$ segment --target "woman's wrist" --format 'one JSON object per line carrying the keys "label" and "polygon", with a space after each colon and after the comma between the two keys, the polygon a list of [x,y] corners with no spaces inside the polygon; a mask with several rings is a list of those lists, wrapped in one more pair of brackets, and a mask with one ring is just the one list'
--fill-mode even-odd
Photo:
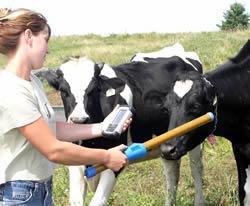
{"label": "woman's wrist", "polygon": [[92,123],[92,128],[91,128],[93,136],[98,137],[102,136],[102,123],[94,123],[93,125]]}
{"label": "woman's wrist", "polygon": [[110,157],[110,152],[108,150],[104,150],[103,161],[102,165],[103,163],[105,166],[109,163]]}

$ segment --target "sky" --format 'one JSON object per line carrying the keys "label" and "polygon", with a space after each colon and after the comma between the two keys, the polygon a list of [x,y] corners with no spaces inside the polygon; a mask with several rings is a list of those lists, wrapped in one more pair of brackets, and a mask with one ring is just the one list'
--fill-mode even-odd
{"label": "sky", "polygon": [[[215,24],[220,24],[224,19],[223,15],[236,0],[69,0],[0,0],[0,8],[26,8],[34,10],[43,14],[47,19],[52,29],[52,35],[70,35],[74,34],[81,35],[93,33],[105,36],[112,34],[125,34],[156,32],[163,33],[188,32],[217,31],[220,29]],[[243,4],[248,14],[250,14],[250,0],[239,0],[236,2]]]}

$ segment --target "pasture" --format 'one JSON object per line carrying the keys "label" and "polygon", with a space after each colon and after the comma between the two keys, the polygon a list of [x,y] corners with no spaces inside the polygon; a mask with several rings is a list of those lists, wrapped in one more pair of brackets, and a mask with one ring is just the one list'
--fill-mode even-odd
{"label": "pasture", "polygon": [[[223,63],[236,54],[243,45],[250,37],[250,30],[246,31],[222,32],[183,33],[169,34],[161,34],[155,33],[127,35],[112,35],[108,37],[103,37],[94,35],[80,36],[72,36],[52,37],[49,44],[50,52],[45,63],[45,67],[57,67],[68,57],[74,55],[87,56],[98,62],[105,62],[111,64],[118,64],[128,62],[133,55],[138,52],[150,52],[175,43],[179,42],[184,46],[185,50],[197,52],[203,64],[204,71],[208,71],[213,69],[218,65]],[[238,206],[237,181],[237,174],[235,162],[230,143],[226,140],[218,137],[216,145],[211,145],[208,141],[204,141],[203,148],[204,180],[204,193],[207,206]],[[120,175],[114,191],[108,205],[117,206],[139,206],[137,205],[153,206],[164,205],[165,199],[165,182],[162,165],[159,158],[151,161],[129,165]],[[189,160],[186,156],[183,159],[181,167],[181,176],[178,190],[177,205],[184,206],[193,206],[193,193],[194,195],[193,180],[190,173]],[[54,178],[54,200],[56,206],[68,206],[68,183],[67,168],[61,166],[56,172]],[[61,104],[60,98],[57,92],[50,88],[45,84],[47,94],[52,104]],[[5,59],[0,55],[0,68],[4,65]],[[91,194],[87,196],[90,200]]]}

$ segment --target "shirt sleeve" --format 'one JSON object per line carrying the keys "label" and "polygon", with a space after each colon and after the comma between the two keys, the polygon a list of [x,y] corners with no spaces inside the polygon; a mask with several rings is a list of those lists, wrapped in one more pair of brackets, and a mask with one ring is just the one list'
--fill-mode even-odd
{"label": "shirt sleeve", "polygon": [[6,97],[4,101],[1,101],[0,106],[0,120],[1,124],[0,129],[0,134],[3,134],[15,128],[21,127],[28,124],[33,122],[39,118],[41,117],[41,112],[40,114],[38,103],[35,97],[30,92],[23,89],[22,91],[12,93]]}

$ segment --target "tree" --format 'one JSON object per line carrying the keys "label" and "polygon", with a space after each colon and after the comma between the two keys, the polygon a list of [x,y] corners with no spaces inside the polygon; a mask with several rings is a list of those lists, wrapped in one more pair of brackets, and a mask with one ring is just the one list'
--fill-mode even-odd
{"label": "tree", "polygon": [[243,5],[241,3],[237,3],[237,2],[230,6],[230,9],[224,13],[224,15],[225,21],[222,21],[222,25],[216,25],[222,30],[233,30],[242,29],[246,29],[249,27],[249,23],[250,17],[246,12],[245,14],[245,9]]}

